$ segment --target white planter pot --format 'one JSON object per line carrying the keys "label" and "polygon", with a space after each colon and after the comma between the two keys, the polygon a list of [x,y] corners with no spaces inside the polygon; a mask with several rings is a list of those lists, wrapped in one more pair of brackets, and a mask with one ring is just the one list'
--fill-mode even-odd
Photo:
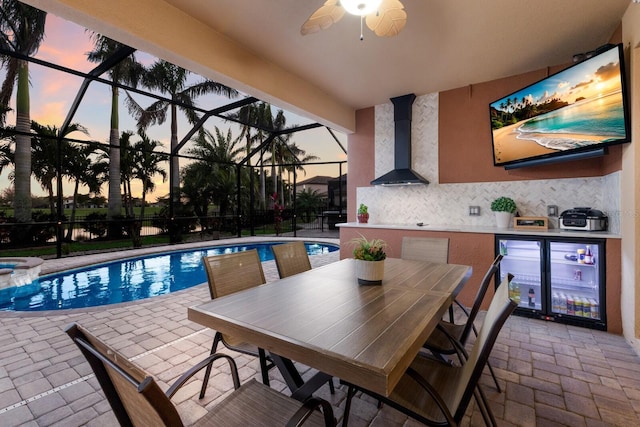
{"label": "white planter pot", "polygon": [[356,260],[356,277],[360,285],[381,285],[384,274],[384,260],[380,261],[374,261]]}
{"label": "white planter pot", "polygon": [[508,212],[495,212],[496,222],[498,228],[508,228],[511,226],[512,222],[512,218],[513,214]]}

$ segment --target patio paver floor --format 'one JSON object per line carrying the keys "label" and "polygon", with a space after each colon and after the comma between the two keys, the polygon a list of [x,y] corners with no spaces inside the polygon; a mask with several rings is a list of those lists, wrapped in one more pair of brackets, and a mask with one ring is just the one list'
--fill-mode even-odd
{"label": "patio paver floor", "polygon": [[[117,423],[88,365],[63,331],[72,321],[82,324],[155,376],[164,388],[196,362],[208,354],[214,332],[187,320],[187,308],[210,298],[205,284],[187,290],[135,302],[85,309],[38,313],[0,313],[0,426],[111,426]],[[481,381],[500,426],[603,426],[640,425],[640,358],[621,336],[571,326],[512,316],[503,329],[490,358],[504,391],[497,393],[489,376],[485,374]],[[221,363],[214,372],[204,400],[197,399],[200,381],[193,381],[173,398],[186,425],[192,424],[221,399],[232,386]],[[367,396],[358,396],[353,402],[350,426],[411,426],[420,424],[386,406],[379,410],[375,400]],[[259,364],[254,358],[225,350],[235,356],[243,380],[259,375]],[[326,385],[317,394],[333,403],[337,417],[342,418],[345,392],[336,379],[336,395],[330,394]],[[87,259],[46,260],[44,272],[69,268]],[[465,419],[465,425],[484,425],[473,402]],[[338,253],[311,257],[313,267],[338,260]],[[275,262],[263,262],[267,282],[277,279]],[[285,391],[286,387],[277,371],[272,369],[270,375],[273,388]],[[91,255],[91,262],[99,262],[112,255]]]}

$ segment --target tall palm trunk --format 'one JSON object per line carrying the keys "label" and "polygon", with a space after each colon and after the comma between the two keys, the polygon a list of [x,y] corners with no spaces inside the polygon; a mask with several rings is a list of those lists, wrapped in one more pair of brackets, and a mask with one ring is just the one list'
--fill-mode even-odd
{"label": "tall palm trunk", "polygon": [[80,181],[76,178],[75,183],[73,197],[72,205],[72,209],[69,221],[69,226],[65,240],[70,241],[72,240],[72,235],[75,224],[74,225],[75,219],[77,202],[77,198],[78,194]]}
{"label": "tall palm trunk", "polygon": [[[18,222],[30,222],[32,218],[31,212],[32,208],[31,193],[31,137],[27,135],[19,134],[16,137],[15,160],[15,177],[14,184],[15,188],[14,205],[14,213],[15,217]],[[30,111],[29,86],[29,76],[28,61],[19,61],[16,110],[16,130],[19,132],[29,133],[31,128]]]}
{"label": "tall palm trunk", "polygon": [[171,174],[170,181],[172,184],[173,188],[171,188],[172,197],[174,202],[180,202],[180,188],[179,159],[177,156],[176,150],[178,145],[177,128],[177,108],[175,104],[172,104],[171,109],[171,153],[176,155],[171,157]]}
{"label": "tall palm trunk", "polygon": [[52,181],[49,181],[47,184],[48,202],[49,200],[50,213],[54,216],[56,212],[55,203],[55,199]]}
{"label": "tall palm trunk", "polygon": [[119,119],[118,108],[119,92],[117,87],[112,86],[111,126],[110,131],[109,146],[109,177],[108,200],[108,218],[112,219],[122,214],[121,178],[120,170],[121,166],[119,134]]}

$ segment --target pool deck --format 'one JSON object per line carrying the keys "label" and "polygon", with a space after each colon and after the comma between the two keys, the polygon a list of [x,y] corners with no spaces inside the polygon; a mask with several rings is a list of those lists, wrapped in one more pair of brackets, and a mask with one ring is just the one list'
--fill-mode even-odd
{"label": "pool deck", "polygon": [[[209,299],[207,287],[203,284],[186,290],[138,301],[85,309],[32,313],[0,312],[0,426],[113,426],[117,423],[88,365],[63,331],[70,322],[79,322],[159,379],[161,386],[166,387],[183,372],[208,354],[214,332],[187,320],[187,308]],[[490,359],[504,391],[497,394],[487,374],[481,379],[500,426],[615,426],[640,424],[640,359],[622,337],[604,332],[512,316],[503,329]],[[186,425],[191,425],[220,400],[231,387],[228,375],[215,369],[205,398],[198,401],[199,380],[188,383],[173,399]],[[379,410],[374,399],[359,395],[353,403],[350,426],[414,426],[419,424],[386,406]],[[44,261],[42,274],[111,260],[122,253],[111,253]],[[230,352],[237,360],[243,381],[260,374],[256,358]],[[332,402],[337,416],[341,419],[345,393],[341,386],[332,396],[325,385],[317,394]],[[339,260],[338,252],[310,257],[314,267]],[[473,402],[464,421],[464,425],[482,425],[481,418]],[[262,238],[244,238],[223,241],[192,243],[190,247],[266,240]],[[267,282],[278,278],[274,261],[263,262]],[[278,372],[272,369],[270,375],[274,389],[285,390],[285,386]],[[127,257],[167,250],[166,246],[126,252]],[[336,239],[303,239],[339,243]],[[182,245],[170,249],[183,249]]]}

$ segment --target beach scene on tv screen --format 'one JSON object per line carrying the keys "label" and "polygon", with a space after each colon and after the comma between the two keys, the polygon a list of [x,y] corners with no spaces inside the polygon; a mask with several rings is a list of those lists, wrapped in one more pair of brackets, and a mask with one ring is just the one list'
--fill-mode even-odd
{"label": "beach scene on tv screen", "polygon": [[501,164],[564,151],[598,145],[625,139],[626,133],[619,53],[616,47],[490,104],[491,121],[495,164]]}

